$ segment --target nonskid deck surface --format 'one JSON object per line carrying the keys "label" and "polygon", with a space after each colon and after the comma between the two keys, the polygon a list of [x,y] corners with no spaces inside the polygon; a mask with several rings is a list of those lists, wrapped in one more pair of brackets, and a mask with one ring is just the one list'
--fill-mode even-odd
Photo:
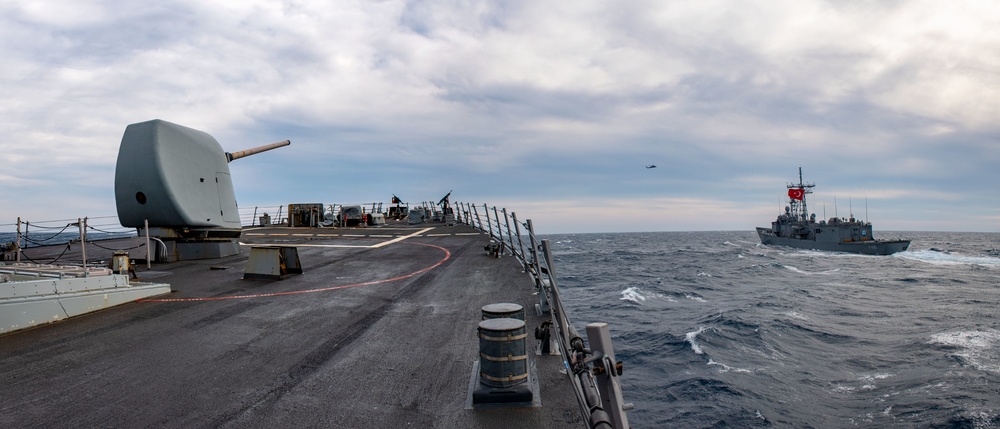
{"label": "nonskid deck surface", "polygon": [[[452,427],[461,428],[582,427],[579,409],[560,356],[532,356],[540,383],[541,407],[506,409],[466,409],[471,370],[479,355],[476,331],[483,304],[514,302],[525,307],[528,333],[543,321],[531,311],[537,299],[530,278],[513,258],[494,259],[485,255],[486,236],[464,226],[423,225],[362,229],[246,229],[240,241],[246,245],[295,245],[304,272],[278,281],[241,279],[249,252],[223,259],[157,264],[148,272],[140,262],[138,275],[171,284],[175,293],[0,337],[0,427],[160,426],[177,427]],[[529,334],[528,348],[533,350],[537,341]]]}

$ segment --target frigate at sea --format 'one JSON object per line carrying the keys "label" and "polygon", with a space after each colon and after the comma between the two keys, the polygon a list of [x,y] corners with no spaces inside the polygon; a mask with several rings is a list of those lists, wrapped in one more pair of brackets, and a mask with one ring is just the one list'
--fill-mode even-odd
{"label": "frigate at sea", "polygon": [[888,240],[875,239],[871,222],[853,218],[853,213],[848,219],[834,217],[827,220],[816,220],[816,215],[808,212],[806,195],[811,194],[815,183],[804,183],[802,175],[802,170],[800,166],[798,183],[787,183],[787,193],[789,200],[784,213],[779,215],[769,228],[757,226],[756,230],[762,244],[787,246],[796,248],[878,255],[888,255],[907,250],[911,240],[898,239]]}
{"label": "frigate at sea", "polygon": [[[207,133],[156,119],[128,126],[122,139],[116,170],[115,189],[118,222],[134,231],[124,238],[91,241],[87,217],[65,226],[80,230],[79,237],[57,245],[35,246],[39,223],[17,221],[17,239],[0,257],[0,427],[96,427],[547,428],[629,429],[620,382],[624,367],[613,350],[610,325],[578,313],[573,324],[562,303],[550,243],[535,234],[531,219],[521,219],[504,208],[451,200],[451,194],[412,205],[393,195],[389,211],[376,204],[291,203],[245,222],[238,213],[228,162],[292,144],[285,141],[229,154]],[[318,188],[315,195],[328,195],[337,189]]]}

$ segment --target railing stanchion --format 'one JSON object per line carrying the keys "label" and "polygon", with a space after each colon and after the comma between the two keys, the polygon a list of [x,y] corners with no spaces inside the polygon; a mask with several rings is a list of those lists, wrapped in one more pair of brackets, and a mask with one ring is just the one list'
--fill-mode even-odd
{"label": "railing stanchion", "polygon": [[84,270],[84,277],[89,277],[89,272],[87,269],[86,239],[86,218],[81,219],[79,217],[77,224],[79,228],[80,233],[81,249],[82,265]]}
{"label": "railing stanchion", "polygon": [[537,243],[531,218],[526,221],[526,227],[528,232],[530,244],[531,268],[535,281],[539,299],[539,311],[543,314],[550,312],[550,307],[547,288],[544,283],[541,272],[540,258],[538,256],[538,252],[539,244]]}
{"label": "railing stanchion", "polygon": [[497,228],[497,232],[496,239],[500,247],[500,254],[502,255],[505,253],[503,248],[507,247],[504,241],[503,236],[503,232],[497,208],[496,206],[493,206],[494,217],[496,224]]}
{"label": "railing stanchion", "polygon": [[150,249],[150,243],[149,228],[148,219],[144,219],[145,244],[146,250],[146,254],[147,270],[151,269],[151,261],[152,253]]}
{"label": "railing stanchion", "polygon": [[492,222],[489,214],[489,210],[487,204],[483,204],[486,218],[486,222],[490,238],[494,238],[494,236],[492,228]]}
{"label": "railing stanchion", "polygon": [[15,249],[16,261],[19,265],[21,261],[21,255],[22,251],[21,246],[22,237],[21,232],[21,217],[18,217],[17,226],[17,240],[15,245],[16,247]]}
{"label": "railing stanchion", "polygon": [[600,360],[594,361],[594,366],[601,369],[597,376],[597,385],[602,401],[602,409],[608,412],[612,423],[615,428],[628,428],[629,426],[625,410],[633,408],[631,404],[624,403],[623,397],[619,380],[622,368],[616,359],[609,329],[607,323],[591,323],[586,326],[587,337],[591,350],[596,357],[599,353],[603,356]]}
{"label": "railing stanchion", "polygon": [[515,212],[511,212],[511,217],[513,221],[517,238],[518,244],[518,248],[517,252],[520,256],[521,261],[523,270],[527,272],[528,270],[527,264],[528,264],[527,256],[524,250],[521,234],[520,227]]}
{"label": "railing stanchion", "polygon": [[477,226],[477,229],[482,232],[486,232],[486,231],[483,227],[482,221],[477,209],[476,205],[471,205],[471,207],[475,216],[475,222]]}

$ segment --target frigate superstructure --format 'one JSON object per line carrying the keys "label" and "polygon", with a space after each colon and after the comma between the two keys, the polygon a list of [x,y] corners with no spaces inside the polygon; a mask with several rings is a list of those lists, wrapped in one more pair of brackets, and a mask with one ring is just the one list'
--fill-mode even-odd
{"label": "frigate superstructure", "polygon": [[769,228],[757,226],[756,230],[762,244],[787,246],[796,248],[878,255],[888,255],[907,250],[910,240],[897,239],[891,240],[879,240],[874,237],[872,223],[854,218],[853,214],[848,218],[833,217],[828,220],[816,220],[816,215],[808,212],[806,195],[811,194],[815,183],[804,183],[800,166],[798,183],[787,183],[789,203],[785,208],[785,212],[779,215]]}

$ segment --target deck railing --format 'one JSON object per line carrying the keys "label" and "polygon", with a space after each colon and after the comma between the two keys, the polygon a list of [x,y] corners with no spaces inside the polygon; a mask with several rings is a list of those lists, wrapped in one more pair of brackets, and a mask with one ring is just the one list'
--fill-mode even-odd
{"label": "deck railing", "polygon": [[[590,323],[586,327],[589,348],[571,323],[560,297],[551,248],[548,240],[539,240],[535,234],[531,219],[521,223],[514,212],[507,213],[507,209],[459,202],[454,207],[456,220],[488,234],[498,256],[508,254],[514,256],[534,281],[539,299],[536,309],[541,312],[550,314],[552,332],[543,332],[542,336],[555,338],[559,351],[563,356],[584,415],[588,416],[590,428],[629,429],[626,411],[633,406],[624,402],[620,385],[623,364],[616,360],[607,323]],[[547,353],[549,347],[543,340],[542,351]],[[543,325],[542,331],[549,329]]]}
{"label": "deck railing", "polygon": [[[136,237],[135,229],[122,227],[118,224],[116,216],[101,216],[72,219],[37,221],[25,221],[18,217],[17,223],[0,225],[0,228],[15,227],[17,232],[0,234],[0,261],[27,262],[46,265],[59,263],[86,266],[94,261],[88,259],[86,251],[87,246],[95,246],[102,249],[114,251],[128,251],[144,245],[138,244],[125,248],[108,248],[102,245],[103,241],[119,238]],[[67,244],[66,248],[53,259],[35,260],[24,254],[23,250],[27,248],[57,245]],[[80,244],[80,260],[62,261],[70,249],[70,244]],[[70,255],[67,259],[75,258]]]}

